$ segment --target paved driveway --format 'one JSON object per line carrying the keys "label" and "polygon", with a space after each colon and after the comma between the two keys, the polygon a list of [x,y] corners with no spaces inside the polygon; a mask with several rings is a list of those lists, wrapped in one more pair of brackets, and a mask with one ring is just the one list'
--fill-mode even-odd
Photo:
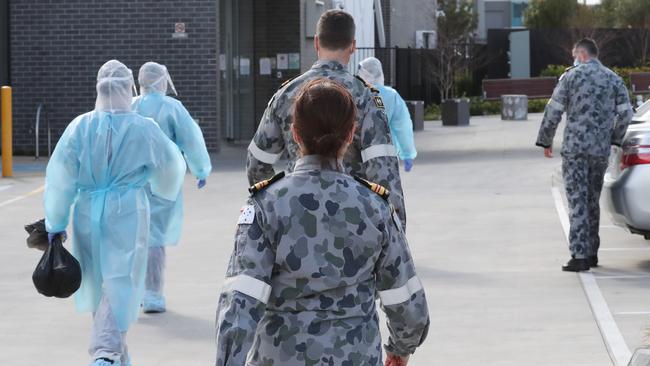
{"label": "paved driveway", "polygon": [[[618,355],[642,344],[650,312],[650,246],[641,237],[633,236],[603,220],[602,268],[595,271],[589,293],[601,293],[607,315],[599,302],[597,316],[610,315],[613,324],[607,324],[604,339],[592,311],[593,301],[582,288],[585,280],[576,274],[560,272],[560,267],[568,258],[564,231],[552,191],[553,179],[561,161],[544,159],[533,143],[541,115],[531,115],[529,122],[503,122],[494,117],[474,118],[469,128],[444,128],[435,122],[426,122],[426,131],[416,134],[419,153],[413,173],[403,174],[407,200],[409,241],[429,299],[432,321],[429,339],[412,359],[411,365],[583,365],[588,366],[613,365],[605,345],[622,338],[623,344],[614,342]],[[182,245],[169,251],[167,290],[169,311],[163,315],[143,316],[127,337],[135,366],[210,365],[214,359],[214,314],[219,291],[232,246],[235,223],[247,193],[244,166],[245,151],[241,148],[227,148],[214,159],[215,170],[204,191],[197,191],[190,176],[185,183],[186,217]],[[89,361],[86,353],[91,316],[75,314],[72,301],[43,298],[33,289],[30,276],[41,253],[25,248],[23,225],[42,216],[41,196],[42,172],[19,172],[16,179],[0,179],[0,231],[4,242],[0,268],[0,365],[86,365]]]}

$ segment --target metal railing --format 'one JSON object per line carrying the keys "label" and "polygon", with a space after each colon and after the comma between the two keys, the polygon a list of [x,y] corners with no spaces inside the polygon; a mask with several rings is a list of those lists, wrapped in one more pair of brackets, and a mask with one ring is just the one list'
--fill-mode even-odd
{"label": "metal railing", "polygon": [[48,158],[51,154],[51,130],[48,117],[47,119],[47,111],[44,103],[40,103],[38,107],[36,112],[35,129],[35,159],[39,159],[40,127],[41,118],[43,115],[45,120],[46,126],[47,136]]}

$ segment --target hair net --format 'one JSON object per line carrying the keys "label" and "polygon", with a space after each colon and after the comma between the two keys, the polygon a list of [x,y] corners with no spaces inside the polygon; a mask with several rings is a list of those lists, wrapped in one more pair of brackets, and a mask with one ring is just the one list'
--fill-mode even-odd
{"label": "hair net", "polygon": [[131,111],[131,107],[133,96],[134,81],[132,71],[122,63],[116,60],[110,60],[101,67],[98,72],[96,89],[97,91],[97,96],[95,109],[100,111],[111,112],[126,112]]}
{"label": "hair net", "polygon": [[367,82],[371,84],[384,85],[384,76],[381,62],[377,58],[373,57],[368,57],[359,63],[358,68],[358,75],[362,78]]}
{"label": "hair net", "polygon": [[172,94],[177,95],[177,93],[169,73],[166,66],[153,62],[147,62],[141,66],[138,76],[141,94],[145,94],[151,92],[158,92],[163,94],[167,94],[168,90],[171,89]]}

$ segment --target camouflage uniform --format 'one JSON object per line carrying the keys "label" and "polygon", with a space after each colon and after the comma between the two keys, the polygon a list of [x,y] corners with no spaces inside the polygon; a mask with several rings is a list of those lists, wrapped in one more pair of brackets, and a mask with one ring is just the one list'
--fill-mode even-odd
{"label": "camouflage uniform", "polygon": [[380,330],[375,301],[377,293],[389,324],[390,336],[385,348],[394,354],[403,355],[412,354],[425,338],[429,327],[427,304],[423,288],[416,274],[413,261],[397,215],[391,213],[391,207],[385,199],[343,172],[343,166],[332,160],[322,162],[318,156],[307,156],[297,161],[294,172],[252,195],[242,210],[235,238],[235,243],[217,313],[217,365],[262,365],[266,366],[329,365],[369,366],[381,364]]}
{"label": "camouflage uniform", "polygon": [[253,184],[272,177],[275,173],[273,166],[286,151],[288,159],[287,171],[291,172],[295,163],[299,156],[299,148],[293,139],[291,129],[293,104],[302,84],[316,78],[327,78],[338,82],[347,88],[355,99],[358,112],[357,117],[358,125],[353,142],[344,159],[344,167],[349,173],[377,183],[391,190],[391,202],[396,208],[405,229],[406,215],[399,171],[399,165],[396,152],[391,140],[390,129],[379,92],[348,72],[346,67],[339,62],[319,60],[304,74],[288,82],[272,97],[263,116],[257,131],[249,146],[247,169],[249,183]]}
{"label": "camouflage uniform", "polygon": [[607,168],[611,145],[620,146],[633,114],[627,89],[619,76],[595,59],[583,64],[571,68],[560,78],[559,83],[546,107],[544,117],[538,134],[537,145],[546,148],[552,146],[555,131],[566,109],[567,115],[567,122],[564,133],[564,139],[561,153],[563,158],[563,174],[570,211],[570,251],[575,258],[584,258],[597,255],[600,242],[598,233],[600,216],[599,199],[605,172]]}

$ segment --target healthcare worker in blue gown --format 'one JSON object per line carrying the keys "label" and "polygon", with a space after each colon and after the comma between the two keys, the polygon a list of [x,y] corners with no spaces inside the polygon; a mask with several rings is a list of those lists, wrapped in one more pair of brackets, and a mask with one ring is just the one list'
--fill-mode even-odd
{"label": "healthcare worker in blue gown", "polygon": [[413,130],[413,124],[406,103],[396,90],[388,86],[384,85],[384,76],[381,62],[376,57],[369,57],[360,62],[358,69],[358,75],[367,82],[373,85],[379,92],[384,104],[394,145],[398,153],[398,157],[404,162],[404,167],[407,172],[411,171],[413,166],[413,162],[417,155],[414,139]]}
{"label": "healthcare worker in blue gown", "polygon": [[82,271],[82,285],[75,295],[77,310],[92,312],[94,321],[90,349],[93,366],[131,366],[130,360],[125,342],[126,332],[138,316],[144,290],[150,218],[150,205],[145,187],[149,185],[154,195],[163,199],[175,200],[180,190],[186,167],[180,151],[153,120],[131,111],[134,83],[132,71],[119,61],[111,60],[104,64],[98,72],[96,88],[97,96],[95,109],[76,118],[67,126],[47,166],[44,199],[47,230],[51,241],[56,235],[64,235],[69,223],[70,210],[73,206],[73,253],[80,263]]}
{"label": "healthcare worker in blue gown", "polygon": [[[199,189],[206,185],[206,180],[212,169],[204,138],[200,128],[180,101],[166,95],[169,92],[177,94],[167,68],[163,65],[153,62],[147,62],[141,66],[138,76],[141,96],[135,99],[133,105],[133,110],[146,117],[150,117],[158,123],[164,133],[179,147],[185,158],[191,173],[198,180],[197,185]],[[158,198],[149,191],[149,196],[151,204],[151,220],[147,274],[146,279],[146,289],[143,305],[144,313],[160,313],[166,310],[165,299],[163,295],[164,272],[166,255],[164,247],[176,245],[180,239],[183,217],[183,202],[182,191],[173,202]]]}

